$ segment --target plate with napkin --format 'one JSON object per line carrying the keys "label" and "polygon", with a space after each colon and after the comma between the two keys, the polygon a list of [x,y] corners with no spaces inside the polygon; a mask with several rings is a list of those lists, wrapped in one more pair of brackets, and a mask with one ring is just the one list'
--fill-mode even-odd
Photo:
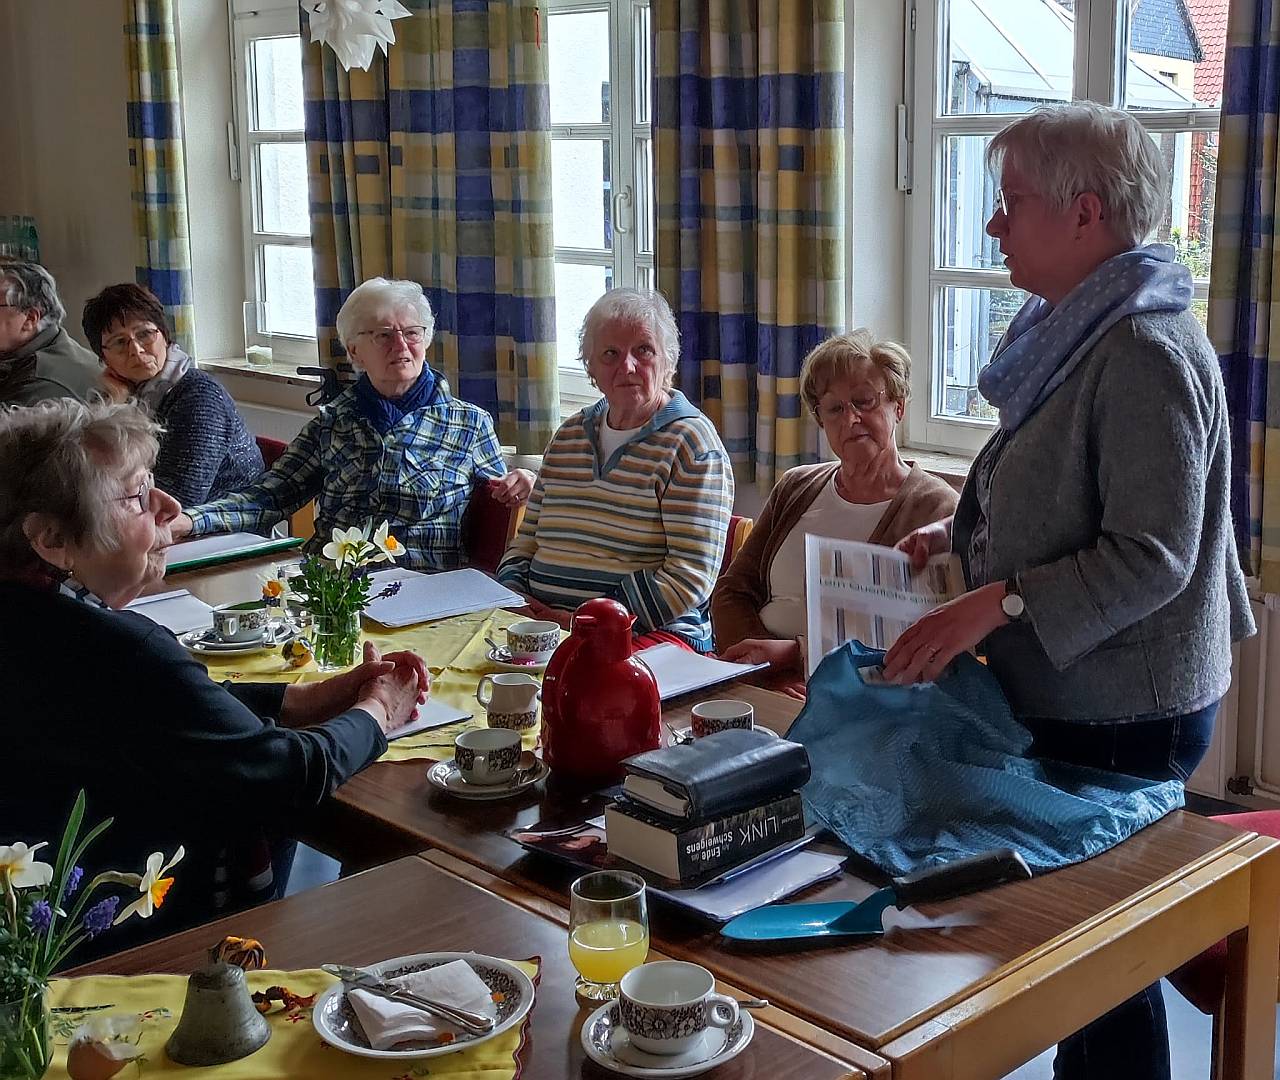
{"label": "plate with napkin", "polygon": [[317,1031],[325,1041],[338,1048],[360,1056],[388,1059],[426,1058],[451,1053],[488,1040],[520,1023],[533,1005],[534,985],[526,974],[508,961],[476,953],[438,952],[399,957],[368,966],[368,970],[385,981],[422,996],[495,1018],[495,1027],[487,1034],[473,1034],[421,1010],[339,982],[330,988],[316,1001],[312,1016]]}

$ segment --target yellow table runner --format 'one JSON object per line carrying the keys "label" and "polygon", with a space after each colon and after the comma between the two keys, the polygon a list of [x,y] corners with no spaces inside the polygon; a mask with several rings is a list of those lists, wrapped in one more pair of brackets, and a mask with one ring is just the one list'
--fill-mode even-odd
{"label": "yellow table runner", "polygon": [[[452,758],[454,738],[466,729],[486,727],[485,710],[474,697],[481,675],[501,670],[486,659],[486,635],[501,643],[505,640],[505,627],[523,618],[500,608],[397,629],[385,629],[366,622],[361,638],[373,641],[382,653],[409,649],[421,655],[432,673],[432,698],[471,714],[473,719],[419,733],[391,743],[382,761]],[[312,681],[328,677],[311,664],[301,669],[289,667],[277,649],[244,656],[221,659],[207,655],[199,657],[216,681],[289,682]],[[536,745],[540,722],[523,737],[526,750]]]}
{"label": "yellow table runner", "polygon": [[[440,1057],[378,1061],[348,1054],[324,1042],[313,1027],[310,1008],[283,1010],[278,1005],[267,1015],[272,1031],[270,1040],[256,1052],[235,1062],[197,1070],[170,1062],[163,1047],[178,1022],[184,1004],[187,976],[154,974],[141,976],[97,976],[52,980],[50,994],[53,1019],[54,1062],[46,1077],[65,1080],[68,1043],[78,1024],[95,1013],[137,1015],[142,1022],[140,1044],[145,1057],[119,1074],[121,1078],[176,1076],[209,1078],[213,1080],[275,1080],[279,1078],[316,1078],[341,1076],[346,1080],[412,1080],[426,1076],[456,1080],[516,1080],[522,1070],[518,1056],[529,1020],[480,1045]],[[295,971],[252,971],[245,973],[251,992],[279,984],[302,996],[320,992],[337,980],[320,970]],[[537,961],[515,962],[536,984],[539,968]]]}

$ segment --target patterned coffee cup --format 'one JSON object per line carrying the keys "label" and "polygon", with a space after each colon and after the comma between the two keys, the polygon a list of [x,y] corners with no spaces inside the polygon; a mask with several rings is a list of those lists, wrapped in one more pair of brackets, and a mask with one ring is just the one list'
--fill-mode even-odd
{"label": "patterned coffee cup", "polygon": [[556,622],[537,620],[523,620],[512,624],[506,629],[508,649],[514,661],[528,663],[542,663],[548,660],[560,643],[561,629]]}
{"label": "patterned coffee cup", "polygon": [[506,783],[515,774],[522,751],[520,734],[515,730],[491,729],[470,729],[455,738],[454,762],[465,782],[482,786]]}
{"label": "patterned coffee cup", "polygon": [[691,725],[693,737],[698,738],[731,728],[754,729],[754,707],[746,701],[723,699],[716,699],[698,703],[692,710]]}
{"label": "patterned coffee cup", "polygon": [[249,643],[262,640],[272,616],[272,611],[261,601],[249,601],[215,607],[212,614],[214,633],[222,642]]}
{"label": "patterned coffee cup", "polygon": [[675,1055],[691,1049],[709,1027],[728,1028],[738,1021],[738,1004],[733,998],[714,992],[715,981],[710,971],[696,964],[678,961],[661,961],[644,964],[631,970],[621,979],[619,1003],[620,1018],[632,1044],[640,1050],[657,1055]]}

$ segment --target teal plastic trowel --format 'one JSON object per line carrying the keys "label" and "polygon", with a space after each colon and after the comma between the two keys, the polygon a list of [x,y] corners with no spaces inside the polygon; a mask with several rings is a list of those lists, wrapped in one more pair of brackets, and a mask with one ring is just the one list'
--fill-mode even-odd
{"label": "teal plastic trowel", "polygon": [[1004,882],[1030,879],[1031,872],[1021,855],[1011,848],[1000,848],[975,856],[957,860],[892,879],[891,885],[880,889],[858,902],[801,903],[766,905],[736,917],[721,928],[720,933],[726,938],[749,942],[782,941],[809,938],[837,939],[884,935],[883,912],[891,906],[901,909],[914,904],[938,901],[974,892]]}

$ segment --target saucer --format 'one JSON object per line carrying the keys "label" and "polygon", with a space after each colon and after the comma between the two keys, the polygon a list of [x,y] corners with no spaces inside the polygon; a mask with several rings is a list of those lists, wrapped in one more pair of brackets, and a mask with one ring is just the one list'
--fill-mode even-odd
{"label": "saucer", "polygon": [[489,664],[504,672],[517,672],[540,673],[545,672],[549,660],[540,662],[523,662],[514,660],[507,648],[500,646],[496,648],[491,647],[486,651],[485,658]]}
{"label": "saucer", "polygon": [[[671,729],[678,738],[683,739],[692,739],[694,738],[691,726],[688,725],[680,727],[676,727]],[[764,726],[758,726],[753,729],[762,732],[771,737],[778,738],[778,733]]]}
{"label": "saucer", "polygon": [[237,656],[275,648],[290,640],[296,635],[292,627],[286,625],[274,629],[269,626],[261,639],[243,642],[226,642],[217,638],[211,628],[195,630],[180,635],[178,639],[181,644],[190,651],[197,654]]}
{"label": "saucer", "polygon": [[607,1069],[625,1076],[670,1079],[695,1076],[717,1067],[741,1053],[750,1042],[754,1032],[754,1020],[748,1011],[740,1010],[738,1021],[726,1029],[707,1028],[701,1043],[678,1055],[652,1055],[632,1046],[626,1029],[620,1023],[617,1002],[610,1002],[600,1007],[589,1016],[582,1029],[581,1042],[587,1054],[593,1061]]}
{"label": "saucer", "polygon": [[538,759],[534,768],[516,772],[508,782],[490,785],[477,785],[463,780],[455,763],[451,760],[438,761],[428,769],[427,780],[434,787],[456,797],[473,800],[495,800],[510,797],[525,791],[547,776],[550,770],[542,760]]}

